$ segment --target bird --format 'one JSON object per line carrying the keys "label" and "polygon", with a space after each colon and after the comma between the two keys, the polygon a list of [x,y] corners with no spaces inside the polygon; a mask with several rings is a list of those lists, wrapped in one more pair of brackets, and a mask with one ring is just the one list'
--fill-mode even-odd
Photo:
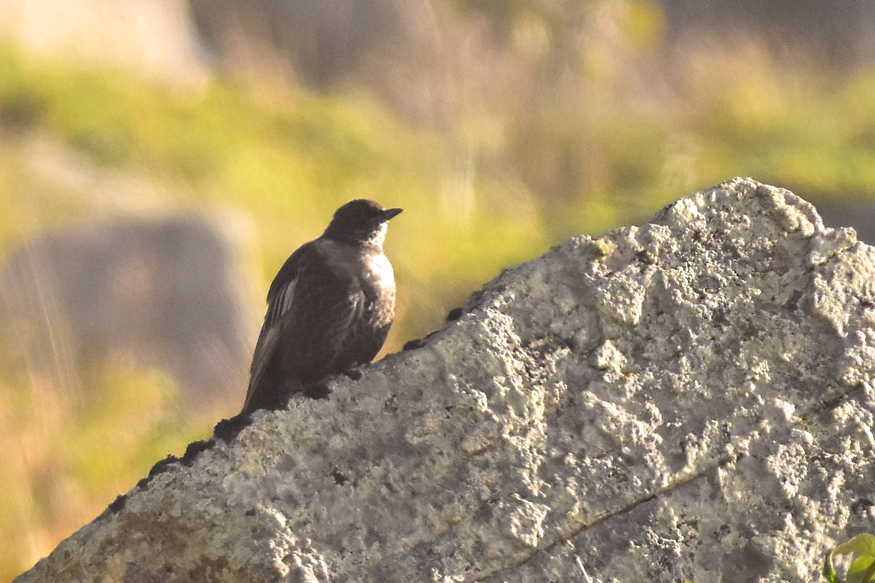
{"label": "bird", "polygon": [[247,414],[259,409],[277,409],[284,406],[292,394],[302,392],[306,394],[326,378],[371,361],[382,347],[394,319],[396,290],[392,266],[382,251],[389,220],[403,211],[399,208],[383,208],[377,201],[357,199],[344,204],[336,212],[322,235],[298,248],[283,264],[269,288],[266,313],[253,355],[250,380],[242,414]]}

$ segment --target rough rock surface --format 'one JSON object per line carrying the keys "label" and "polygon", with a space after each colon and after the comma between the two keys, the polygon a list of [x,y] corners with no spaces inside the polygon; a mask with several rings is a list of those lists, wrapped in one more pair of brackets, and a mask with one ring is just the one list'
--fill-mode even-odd
{"label": "rough rock surface", "polygon": [[67,540],[17,581],[191,581],[544,582],[589,581],[708,582],[815,581],[824,552],[835,542],[875,526],[875,461],[873,368],[875,364],[875,250],[858,242],[852,229],[825,229],[813,206],[785,190],[739,178],[671,204],[646,225],[568,241],[535,260],[506,271],[468,302],[458,318],[414,348],[365,369],[360,379],[336,378],[329,400],[293,400],[286,411],[261,414],[230,443],[221,440],[186,463],[170,463]]}

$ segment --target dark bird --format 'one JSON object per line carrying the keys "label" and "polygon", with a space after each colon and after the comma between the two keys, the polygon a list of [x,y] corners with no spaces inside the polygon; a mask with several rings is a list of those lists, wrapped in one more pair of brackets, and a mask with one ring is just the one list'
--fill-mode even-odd
{"label": "dark bird", "polygon": [[282,407],[293,393],[308,391],[327,377],[371,361],[382,347],[394,318],[396,288],[392,268],[382,249],[389,220],[401,212],[400,208],[385,209],[373,200],[357,199],[339,207],[322,236],[303,245],[292,254],[279,271],[268,291],[266,316],[254,351],[249,387],[242,413],[248,413],[260,408],[275,409]]}

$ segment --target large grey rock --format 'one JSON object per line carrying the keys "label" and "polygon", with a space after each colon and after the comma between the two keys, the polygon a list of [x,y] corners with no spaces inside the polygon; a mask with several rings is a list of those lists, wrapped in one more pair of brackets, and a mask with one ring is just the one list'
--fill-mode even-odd
{"label": "large grey rock", "polygon": [[196,215],[169,215],[147,219],[126,219],[50,232],[19,247],[0,263],[0,345],[10,369],[3,373],[41,379],[40,383],[62,391],[88,389],[92,375],[100,366],[120,362],[163,370],[176,381],[191,404],[201,406],[238,394],[247,376],[252,332],[246,321],[251,311],[242,280],[246,279],[229,238],[215,222]]}
{"label": "large grey rock", "polygon": [[506,271],[466,304],[459,319],[413,348],[366,369],[361,379],[334,378],[329,400],[294,399],[284,412],[262,413],[231,442],[222,441],[179,463],[167,463],[100,517],[73,535],[17,581],[222,581],[525,582],[610,581],[696,582],[815,581],[824,552],[836,541],[875,526],[875,440],[873,434],[875,343],[875,250],[856,241],[854,231],[825,229],[813,206],[785,190],[737,179],[669,205],[649,224],[570,240],[535,260]]}

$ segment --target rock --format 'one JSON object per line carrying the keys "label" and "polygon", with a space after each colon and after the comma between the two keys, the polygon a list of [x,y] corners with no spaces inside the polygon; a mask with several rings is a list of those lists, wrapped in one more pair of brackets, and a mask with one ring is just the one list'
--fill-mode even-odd
{"label": "rock", "polygon": [[342,376],[332,380],[329,400],[293,399],[286,411],[261,413],[233,439],[195,448],[184,460],[167,459],[145,480],[17,580],[231,581],[516,582],[614,581],[697,582],[814,581],[825,552],[839,540],[873,527],[875,314],[875,250],[856,241],[852,229],[827,230],[813,207],[788,191],[737,178],[667,206],[647,225],[614,230],[595,240],[580,236],[498,276],[464,306],[460,317],[410,350],[385,358],[355,381]]}
{"label": "rock", "polygon": [[0,345],[11,361],[20,363],[19,373],[37,377],[58,390],[87,389],[89,376],[100,363],[124,362],[163,370],[174,378],[193,404],[204,405],[241,393],[251,355],[251,331],[245,322],[251,314],[242,274],[229,239],[214,222],[195,215],[172,215],[150,219],[124,220],[49,233],[18,248],[0,266]]}
{"label": "rock", "polygon": [[120,2],[113,0],[0,0],[0,41],[40,58],[62,59],[66,64],[89,68],[97,66],[119,69],[165,86],[199,93],[205,90],[210,77],[210,71],[186,0],[127,0]]}
{"label": "rock", "polygon": [[848,226],[853,228],[857,234],[858,240],[870,245],[875,241],[875,201],[861,196],[860,197],[832,198],[825,198],[814,202],[819,213],[823,219],[825,226]]}
{"label": "rock", "polygon": [[411,40],[422,24],[404,22],[406,4],[390,0],[349,1],[345,0],[283,0],[189,0],[193,20],[202,36],[226,67],[233,64],[255,66],[267,75],[275,75],[290,67],[297,78],[311,87],[325,89],[367,66],[369,62],[413,49],[416,45]]}
{"label": "rock", "polygon": [[816,2],[801,4],[792,0],[774,0],[766,3],[755,0],[739,0],[729,3],[718,0],[660,0],[661,14],[667,27],[665,43],[674,49],[681,58],[692,49],[717,48],[720,42],[709,33],[717,28],[733,38],[744,37],[746,42],[755,43],[759,50],[767,49],[783,62],[798,62],[806,56],[833,69],[851,70],[871,64],[875,58],[875,45],[872,41],[872,34],[875,29],[875,7],[872,3],[858,0],[838,0],[828,3]]}

